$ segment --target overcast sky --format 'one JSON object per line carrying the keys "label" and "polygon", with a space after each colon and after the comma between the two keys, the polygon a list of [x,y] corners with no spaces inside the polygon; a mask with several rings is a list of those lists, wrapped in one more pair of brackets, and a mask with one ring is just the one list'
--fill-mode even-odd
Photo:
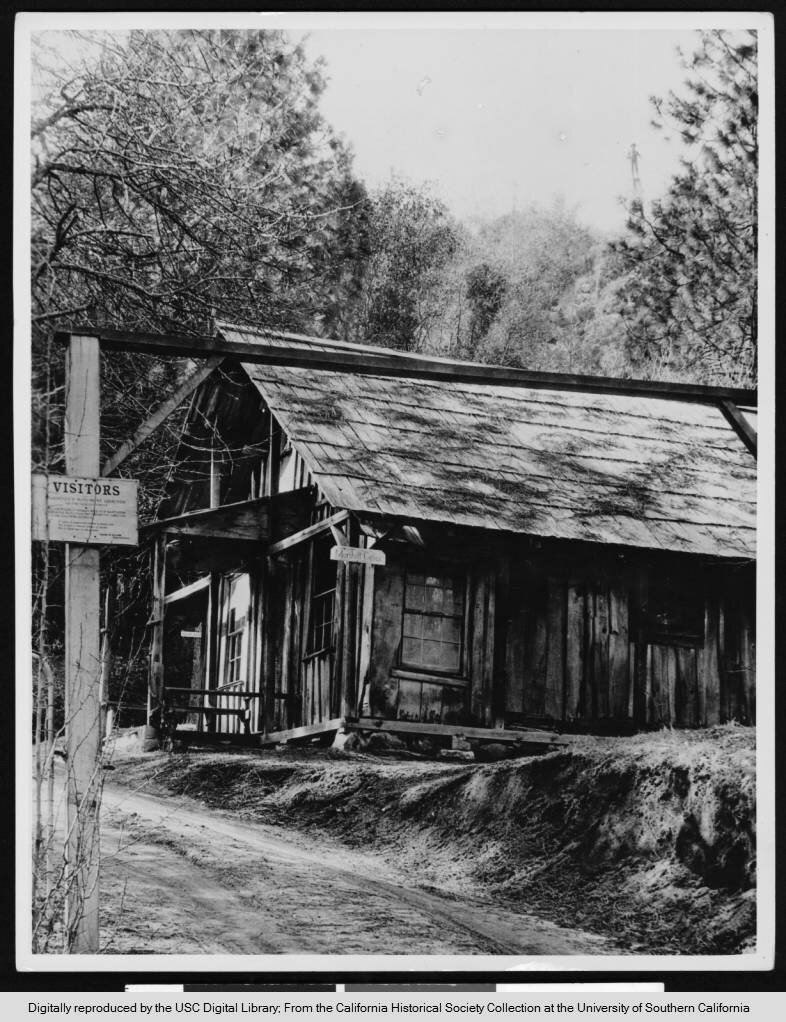
{"label": "overcast sky", "polygon": [[325,57],[330,83],[321,104],[328,121],[353,144],[357,172],[372,186],[387,180],[392,172],[416,181],[429,180],[459,218],[499,214],[531,201],[549,203],[560,194],[589,223],[609,232],[621,228],[625,217],[617,197],[630,193],[631,169],[626,156],[633,141],[641,153],[639,168],[646,199],[657,197],[665,189],[682,147],[651,129],[649,96],[678,89],[686,76],[677,54],[678,44],[690,54],[698,37],[695,32],[653,29],[637,30],[322,29],[310,32],[305,44],[310,55]]}

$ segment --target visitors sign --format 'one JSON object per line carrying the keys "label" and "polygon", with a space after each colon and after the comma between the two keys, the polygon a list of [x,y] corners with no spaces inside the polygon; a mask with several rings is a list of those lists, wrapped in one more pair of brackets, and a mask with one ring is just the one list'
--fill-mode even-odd
{"label": "visitors sign", "polygon": [[138,495],[137,480],[76,477],[57,475],[32,474],[32,531],[34,540],[51,540],[86,545],[138,545],[137,499]]}
{"label": "visitors sign", "polygon": [[386,561],[385,553],[383,551],[369,548],[359,548],[345,545],[331,547],[330,556],[332,560],[337,561],[370,565],[385,565]]}

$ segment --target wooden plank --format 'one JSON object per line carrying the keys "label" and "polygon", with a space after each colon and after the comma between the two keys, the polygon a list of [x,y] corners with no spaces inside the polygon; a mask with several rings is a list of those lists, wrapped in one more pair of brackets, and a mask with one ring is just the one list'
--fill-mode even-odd
{"label": "wooden plank", "polygon": [[597,583],[593,581],[587,584],[585,590],[584,613],[584,640],[585,644],[583,682],[581,699],[582,715],[586,718],[591,719],[597,716],[597,689],[598,657],[596,653],[595,619],[597,594]]}
{"label": "wooden plank", "polygon": [[259,738],[259,744],[264,746],[269,745],[286,743],[286,742],[339,730],[344,724],[343,718],[338,717],[298,727],[272,732]]}
{"label": "wooden plank", "polygon": [[[208,691],[216,687],[218,680],[218,664],[220,583],[220,575],[211,571],[205,620],[204,656],[205,664],[205,685]],[[206,692],[203,705],[208,705],[213,697]],[[201,715],[196,726],[201,730],[203,722]],[[208,720],[208,727],[213,726]]]}
{"label": "wooden plank", "polygon": [[281,429],[271,409],[270,411],[268,442],[268,454],[267,463],[268,471],[269,494],[273,496],[279,494],[281,455],[280,442]]}
{"label": "wooden plank", "polygon": [[708,727],[720,724],[720,677],[718,647],[719,610],[717,597],[708,594],[705,605],[705,642],[702,659],[702,674],[700,682],[704,695],[704,715],[703,724]]}
{"label": "wooden plank", "polygon": [[346,718],[355,714],[358,693],[356,688],[357,670],[357,615],[359,583],[363,566],[355,563],[345,563],[345,597],[343,609],[341,674],[339,682],[341,691],[340,714]]}
{"label": "wooden plank", "polygon": [[755,687],[755,643],[750,614],[747,605],[742,604],[740,618],[740,655],[742,675],[741,712],[741,722],[747,724],[755,723],[756,692]]}
{"label": "wooden plank", "polygon": [[401,643],[403,614],[404,584],[403,570],[396,564],[375,569],[375,590],[372,626],[372,651],[369,669],[369,698],[372,712],[394,717],[398,688],[398,680],[390,676],[396,662]]}
{"label": "wooden plank", "polygon": [[585,660],[585,595],[583,587],[579,585],[569,585],[567,591],[566,618],[566,673],[565,696],[565,719],[570,720],[580,719],[583,711],[582,696],[584,688]]}
{"label": "wooden plank", "polygon": [[753,428],[751,422],[743,415],[735,402],[726,398],[719,400],[718,404],[722,413],[732,426],[744,444],[756,459],[757,456],[757,430]]}
{"label": "wooden plank", "polygon": [[[489,568],[486,573],[486,609],[484,627],[484,637],[485,645],[483,659],[483,679],[482,683],[483,699],[483,722],[488,725],[495,723],[494,703],[496,615],[497,581],[495,571]],[[505,724],[503,715],[501,723]]]}
{"label": "wooden plank", "polygon": [[[65,680],[66,792],[66,950],[72,954],[99,953],[99,808],[102,773],[100,766],[101,743],[100,672],[100,560],[98,548],[67,543],[65,547]],[[65,468],[69,476],[97,477],[99,469],[100,391],[99,343],[95,336],[71,336],[66,356],[66,401],[64,425]]]}
{"label": "wooden plank", "polygon": [[644,611],[647,603],[648,593],[648,581],[647,570],[643,567],[639,567],[634,586],[634,594],[635,606],[631,609],[635,616],[635,670],[633,682],[633,716],[637,724],[644,726],[648,719],[648,673],[647,669],[648,647],[645,641],[644,620]]}
{"label": "wooden plank", "polygon": [[515,743],[537,743],[545,746],[562,747],[570,746],[572,740],[570,736],[560,735],[553,732],[524,729],[519,730],[487,728],[457,724],[429,724],[407,720],[391,720],[373,717],[362,717],[358,721],[347,723],[347,728],[353,730],[387,731],[395,733],[446,735],[451,735],[496,742]]}
{"label": "wooden plank", "polygon": [[170,593],[166,594],[163,598],[163,604],[168,605],[187,598],[209,588],[211,576],[207,575]]}
{"label": "wooden plank", "polygon": [[491,699],[491,722],[495,727],[504,728],[505,724],[507,675],[507,636],[510,613],[510,560],[506,557],[496,561],[494,622],[493,633]]}
{"label": "wooden plank", "polygon": [[214,425],[210,437],[209,493],[209,509],[215,509],[220,508],[222,501],[223,462],[222,451],[217,446],[215,431],[217,427]]}
{"label": "wooden plank", "polygon": [[[294,566],[291,562],[287,562],[284,569],[283,632],[281,647],[281,667],[280,692],[289,696],[289,684],[292,667],[292,637],[294,586]],[[283,709],[287,716],[287,728],[290,724],[289,718],[290,713],[288,705]]]}
{"label": "wooden plank", "polygon": [[653,689],[653,646],[649,644],[646,646],[645,661],[645,695],[647,710],[647,723],[652,724],[657,723],[657,719],[656,714],[653,709],[655,697],[659,696],[659,691]]}
{"label": "wooden plank", "polygon": [[522,714],[524,710],[524,693],[523,689],[525,644],[527,613],[527,605],[522,587],[517,580],[510,586],[508,615],[506,624],[505,685],[505,711],[509,714]]}
{"label": "wooden plank", "polygon": [[467,722],[467,699],[468,691],[466,686],[458,687],[443,684],[441,688],[442,692],[442,723],[449,724]]}
{"label": "wooden plank", "polygon": [[187,694],[203,696],[208,695],[215,697],[226,696],[234,696],[242,698],[259,698],[259,692],[252,689],[248,689],[236,690],[230,686],[224,686],[217,688],[191,688],[179,686],[165,686],[164,693],[178,695]]}
{"label": "wooden plank", "polygon": [[312,694],[308,682],[311,677],[306,675],[305,662],[309,647],[311,627],[311,616],[313,592],[314,558],[314,547],[313,543],[308,546],[306,554],[305,573],[303,597],[302,625],[297,669],[300,700],[301,723],[305,725],[315,722]]}
{"label": "wooden plank", "polygon": [[676,723],[675,706],[677,670],[677,650],[671,646],[666,646],[663,651],[663,661],[664,681],[663,688],[664,722],[671,726]]}
{"label": "wooden plank", "polygon": [[224,360],[224,356],[217,355],[208,357],[205,363],[193,371],[173,394],[155,409],[137,429],[127,441],[123,443],[101,468],[101,476],[108,476],[118,468],[179,406],[198,387],[203,383]]}
{"label": "wooden plank", "polygon": [[423,682],[415,681],[399,678],[398,683],[398,695],[396,707],[396,718],[404,721],[420,721],[422,700]]}
{"label": "wooden plank", "polygon": [[340,716],[343,692],[342,680],[344,665],[344,632],[347,565],[337,561],[335,597],[334,601],[333,642],[335,650],[335,655],[331,662],[331,670],[328,713],[330,717]]}
{"label": "wooden plank", "polygon": [[615,584],[610,587],[608,594],[609,606],[608,678],[609,682],[609,714],[616,719],[625,719],[628,715],[629,693],[629,645],[628,600],[627,594],[621,585]]}
{"label": "wooden plank", "polygon": [[364,709],[370,709],[368,689],[370,664],[372,647],[372,634],[374,603],[375,573],[374,565],[365,565],[364,569],[362,587],[362,600],[359,625],[360,635],[360,643],[358,655],[358,673],[359,695],[355,711],[356,715],[362,713]]}
{"label": "wooden plank", "polygon": [[736,704],[737,675],[735,671],[729,672],[727,659],[729,655],[733,656],[734,642],[727,643],[727,626],[726,601],[721,595],[718,600],[718,629],[717,634],[719,681],[719,720],[724,723],[734,719]]}
{"label": "wooden plank", "polygon": [[664,678],[665,670],[663,654],[663,647],[657,644],[648,646],[648,722],[652,725],[658,727],[667,722],[664,713]]}
{"label": "wooden plank", "polygon": [[267,553],[271,556],[281,553],[300,543],[304,542],[329,530],[334,526],[346,520],[350,516],[348,511],[342,510],[315,524],[305,528],[290,536],[269,546]]}
{"label": "wooden plank", "polygon": [[603,582],[598,584],[595,594],[595,612],[593,622],[593,671],[595,716],[600,719],[607,719],[610,714],[610,704],[609,691],[610,687],[609,652],[609,599],[607,586]]}
{"label": "wooden plank", "polygon": [[545,711],[546,655],[547,650],[546,581],[541,575],[531,576],[527,579],[526,596],[528,610],[525,631],[523,667],[523,710],[526,715],[543,716]]}
{"label": "wooden plank", "polygon": [[203,537],[210,539],[233,539],[254,542],[264,542],[270,538],[270,498],[258,498],[250,501],[243,501],[218,507],[191,512],[170,518],[145,523],[140,526],[140,531],[166,532],[173,535]]}
{"label": "wooden plank", "polygon": [[110,737],[112,725],[112,714],[108,710],[108,703],[109,683],[112,665],[112,652],[110,638],[111,631],[110,622],[113,618],[114,610],[114,587],[111,581],[106,587],[104,601],[103,624],[101,628],[99,702],[101,710],[100,731],[102,737]]}
{"label": "wooden plank", "polygon": [[566,588],[561,579],[550,576],[547,582],[547,641],[546,678],[544,700],[544,715],[559,721],[563,718],[564,708],[565,666]]}
{"label": "wooden plank", "polygon": [[487,591],[485,574],[481,570],[472,569],[469,574],[468,595],[469,605],[466,616],[468,624],[466,651],[467,670],[470,683],[470,703],[473,720],[479,723],[485,723],[484,682],[485,631]]}
{"label": "wooden plank", "polygon": [[263,721],[263,733],[267,734],[274,730],[275,710],[276,670],[277,619],[275,611],[279,597],[279,581],[275,568],[269,559],[265,559],[265,584],[263,584],[263,675],[261,681],[261,687],[264,692]]}
{"label": "wooden plank", "polygon": [[[447,379],[453,382],[476,382],[515,386],[531,385],[562,390],[576,389],[601,393],[650,395],[660,397],[714,402],[728,400],[743,405],[757,406],[757,391],[749,389],[705,386],[657,381],[623,380],[594,376],[540,372],[497,366],[483,365],[394,353],[375,354],[334,349],[329,351],[315,350],[311,344],[293,344],[289,349],[271,350],[243,341],[232,341],[220,336],[139,333],[101,328],[100,339],[102,347],[108,350],[137,351],[160,355],[168,354],[201,358],[216,355],[235,355],[242,363],[299,366],[365,374],[380,375],[409,378]],[[67,340],[71,335],[60,331],[54,336],[59,340]]]}
{"label": "wooden plank", "polygon": [[692,648],[679,648],[675,649],[676,665],[674,708],[675,723],[681,727],[695,727],[698,723],[696,658],[696,650]]}
{"label": "wooden plank", "polygon": [[426,723],[438,723],[442,721],[443,698],[443,686],[436,684],[422,683],[420,710],[420,720]]}

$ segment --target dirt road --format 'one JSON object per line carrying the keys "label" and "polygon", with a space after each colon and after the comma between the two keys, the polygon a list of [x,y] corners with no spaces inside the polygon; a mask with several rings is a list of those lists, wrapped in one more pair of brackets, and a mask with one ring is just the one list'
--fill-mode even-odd
{"label": "dirt road", "polygon": [[557,955],[614,953],[615,949],[602,937],[567,928],[484,901],[473,902],[418,888],[381,856],[353,851],[282,828],[243,822],[187,799],[165,799],[106,784],[102,810],[102,926],[106,953],[253,954],[517,954]]}

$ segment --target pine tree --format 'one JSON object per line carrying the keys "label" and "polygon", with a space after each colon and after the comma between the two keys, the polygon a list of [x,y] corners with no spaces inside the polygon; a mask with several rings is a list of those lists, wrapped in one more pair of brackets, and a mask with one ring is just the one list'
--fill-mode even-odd
{"label": "pine tree", "polygon": [[757,126],[757,49],[755,32],[731,34],[718,30],[702,34],[700,47],[684,65],[690,70],[683,94],[653,100],[658,130],[674,127],[687,150],[679,173],[674,177],[666,195],[646,210],[641,202],[630,203],[627,237],[615,246],[625,277],[619,292],[620,308],[627,331],[630,358],[639,368],[656,365],[670,372],[706,381],[729,380],[748,383],[755,380],[757,349],[757,187],[758,165]]}

